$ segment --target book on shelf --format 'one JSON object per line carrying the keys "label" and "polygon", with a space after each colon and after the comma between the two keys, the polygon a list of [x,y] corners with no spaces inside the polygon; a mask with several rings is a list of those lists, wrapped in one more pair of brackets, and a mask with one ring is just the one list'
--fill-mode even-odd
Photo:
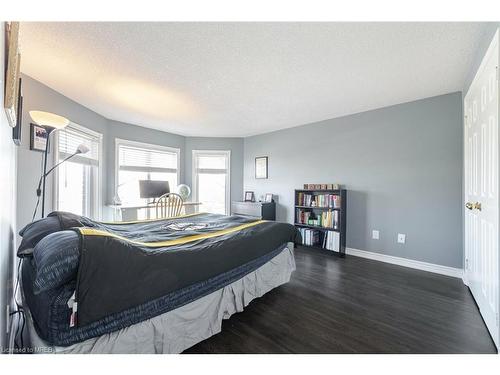
{"label": "book on shelf", "polygon": [[340,251],[340,233],[332,231],[328,231],[322,234],[319,230],[303,228],[298,228],[301,234],[302,240],[302,245],[311,246],[316,246],[321,247],[327,250],[338,252]]}
{"label": "book on shelf", "polygon": [[330,210],[319,213],[316,213],[302,209],[297,209],[296,216],[296,223],[299,224],[309,225],[321,227],[326,228],[339,229],[339,212]]}
{"label": "book on shelf", "polygon": [[297,205],[302,206],[312,207],[331,208],[341,208],[341,199],[340,195],[334,194],[314,194],[299,192],[297,195]]}
{"label": "book on shelf", "polygon": [[340,250],[340,233],[332,231],[329,231],[325,233],[323,241],[323,248],[329,250],[337,252],[341,251]]}
{"label": "book on shelf", "polygon": [[299,230],[301,234],[302,240],[302,244],[308,246],[316,246],[320,245],[321,241],[320,240],[320,231],[311,229],[301,228]]}

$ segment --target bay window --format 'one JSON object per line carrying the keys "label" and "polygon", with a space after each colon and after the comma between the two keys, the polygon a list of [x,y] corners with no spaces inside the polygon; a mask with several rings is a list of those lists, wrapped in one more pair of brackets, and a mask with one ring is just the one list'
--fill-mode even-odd
{"label": "bay window", "polygon": [[170,190],[174,192],[179,182],[180,149],[125,140],[116,139],[116,169],[117,173],[115,177],[116,184],[115,190],[123,205],[126,206],[139,206],[147,204],[149,200],[140,198],[139,185],[139,180],[155,180],[168,181]]}
{"label": "bay window", "polygon": [[212,213],[229,214],[230,208],[230,151],[193,150],[193,191],[194,201],[201,202],[203,211]]}

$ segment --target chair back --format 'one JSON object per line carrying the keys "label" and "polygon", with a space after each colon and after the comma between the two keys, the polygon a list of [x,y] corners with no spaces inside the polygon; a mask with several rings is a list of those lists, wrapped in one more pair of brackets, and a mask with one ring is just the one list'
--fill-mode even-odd
{"label": "chair back", "polygon": [[157,200],[156,205],[156,216],[159,220],[159,218],[168,218],[177,216],[181,215],[183,205],[183,201],[182,197],[178,194],[174,193],[168,193],[163,195]]}

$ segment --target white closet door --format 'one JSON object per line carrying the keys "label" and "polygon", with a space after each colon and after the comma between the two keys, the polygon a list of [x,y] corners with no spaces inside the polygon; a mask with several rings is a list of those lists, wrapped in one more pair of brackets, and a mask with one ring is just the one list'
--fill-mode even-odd
{"label": "white closet door", "polygon": [[483,60],[464,101],[464,133],[465,141],[464,150],[465,182],[465,279],[479,307],[480,311],[497,347],[499,346],[499,194],[499,170],[498,157],[499,135],[498,131],[499,123],[499,88],[498,71],[499,53],[498,40],[498,30]]}

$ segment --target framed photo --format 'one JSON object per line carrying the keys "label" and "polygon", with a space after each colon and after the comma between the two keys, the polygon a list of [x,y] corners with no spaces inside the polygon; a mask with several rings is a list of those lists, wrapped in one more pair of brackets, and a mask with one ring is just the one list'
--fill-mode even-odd
{"label": "framed photo", "polygon": [[246,191],[244,197],[244,201],[247,202],[254,202],[254,192],[250,191]]}
{"label": "framed photo", "polygon": [[255,160],[255,178],[258,179],[267,179],[268,177],[268,157],[266,156],[264,157],[256,157]]}
{"label": "framed photo", "polygon": [[30,150],[38,151],[40,152],[44,152],[46,146],[48,134],[45,128],[38,125],[32,123],[31,125],[30,123]]}
{"label": "framed photo", "polygon": [[273,202],[273,194],[271,193],[266,193],[264,202],[268,203]]}
{"label": "framed photo", "polygon": [[20,62],[21,56],[19,50],[19,22],[5,22],[5,52],[6,60],[4,76],[5,78],[5,84],[4,91],[5,95],[4,100],[4,108],[8,122],[11,127],[15,127],[17,123],[18,113],[19,80],[20,74]]}

